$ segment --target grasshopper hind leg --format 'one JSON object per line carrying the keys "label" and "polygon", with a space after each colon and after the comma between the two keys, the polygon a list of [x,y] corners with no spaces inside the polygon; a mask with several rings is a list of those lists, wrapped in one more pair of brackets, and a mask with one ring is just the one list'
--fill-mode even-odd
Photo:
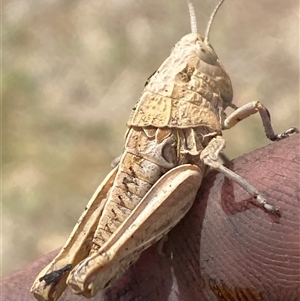
{"label": "grasshopper hind leg", "polygon": [[139,258],[140,253],[158,241],[168,233],[185,215],[192,205],[202,180],[203,172],[197,165],[185,164],[176,167],[170,170],[161,177],[151,188],[121,225],[98,251],[92,254],[77,265],[68,276],[67,283],[76,294],[81,294],[87,297],[92,297],[100,290],[107,288],[111,282],[120,277],[128,268],[132,264]]}
{"label": "grasshopper hind leg", "polygon": [[217,161],[221,151],[225,146],[225,141],[223,137],[219,136],[213,138],[202,152],[200,158],[205,164],[214,169],[224,174],[225,176],[234,181],[238,184],[254,198],[259,206],[269,213],[275,216],[280,217],[280,213],[279,208],[273,205],[269,204],[265,198],[260,194],[256,188],[252,186],[249,182],[242,177],[232,171],[224,166],[219,162]]}

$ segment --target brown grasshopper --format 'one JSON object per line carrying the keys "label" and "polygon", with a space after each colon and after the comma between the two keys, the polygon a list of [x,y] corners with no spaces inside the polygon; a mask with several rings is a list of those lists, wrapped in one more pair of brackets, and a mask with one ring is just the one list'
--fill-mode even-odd
{"label": "brown grasshopper", "polygon": [[[175,46],[170,55],[153,75],[148,79],[139,101],[133,109],[129,119],[124,152],[116,166],[108,175],[97,189],[61,251],[52,262],[40,272],[31,289],[37,300],[58,300],[68,284],[75,293],[90,297],[109,286],[111,282],[123,274],[126,269],[139,258],[141,252],[165,236],[185,215],[190,208],[206,171],[210,168],[217,170],[244,188],[265,211],[276,216],[280,216],[279,209],[268,203],[262,195],[244,179],[221,164],[218,159],[225,145],[222,130],[228,129],[253,114],[259,112],[267,137],[274,142],[287,137],[291,134],[299,131],[295,128],[291,128],[281,134],[275,134],[271,125],[270,116],[266,108],[258,100],[237,108],[232,102],[233,93],[230,79],[209,42],[209,33],[215,14],[224,0],[221,0],[211,15],[204,38],[197,33],[196,19],[192,4],[188,0],[192,32],[181,39]],[[235,111],[227,117],[225,111],[228,106]]]}

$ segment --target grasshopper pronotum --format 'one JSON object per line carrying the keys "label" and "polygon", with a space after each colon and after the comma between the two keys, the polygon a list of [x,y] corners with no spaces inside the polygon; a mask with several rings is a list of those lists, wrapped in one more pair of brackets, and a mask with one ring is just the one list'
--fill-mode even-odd
{"label": "grasshopper pronotum", "polygon": [[[133,109],[129,119],[124,152],[119,162],[97,189],[63,248],[53,261],[43,269],[33,284],[31,291],[38,300],[57,300],[68,284],[76,293],[89,297],[104,289],[138,259],[140,253],[168,233],[184,216],[191,206],[206,170],[212,167],[239,184],[255,199],[257,204],[269,213],[280,216],[279,209],[268,203],[260,193],[244,179],[228,169],[218,162],[219,154],[225,146],[222,130],[229,129],[237,123],[255,113],[260,113],[267,137],[273,141],[280,140],[299,130],[293,127],[281,134],[275,134],[272,128],[268,111],[260,102],[255,101],[238,108],[232,103],[232,88],[230,79],[209,42],[209,33],[214,16],[224,0],[221,0],[211,15],[204,38],[197,33],[196,20],[192,4],[188,0],[191,20],[191,33],[183,37],[175,46],[171,54],[148,80],[140,99]],[[236,110],[227,117],[224,110],[229,107]]]}

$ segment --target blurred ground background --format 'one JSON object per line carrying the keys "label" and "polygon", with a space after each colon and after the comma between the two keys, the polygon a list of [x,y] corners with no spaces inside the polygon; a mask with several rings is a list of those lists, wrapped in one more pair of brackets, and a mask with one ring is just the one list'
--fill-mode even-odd
{"label": "blurred ground background", "polygon": [[[68,0],[12,0],[3,2],[3,106],[3,152],[2,169],[3,173],[2,214],[2,274],[18,269],[42,254],[59,247],[63,244],[93,192],[109,171],[111,161],[122,152],[126,121],[132,107],[138,99],[146,80],[168,55],[174,44],[184,35],[190,32],[190,26],[187,6],[184,0],[105,0],[100,1]],[[218,13],[211,32],[210,41],[231,77],[234,90],[234,102],[239,106],[247,102],[259,99],[269,108],[276,131],[280,132],[290,127],[299,125],[299,2],[292,0],[257,0],[253,1],[227,0]],[[258,116],[254,116],[226,134],[227,142],[227,154],[232,158],[269,143],[266,139]],[[199,32],[203,34],[210,15],[217,1],[194,0],[198,21]]]}

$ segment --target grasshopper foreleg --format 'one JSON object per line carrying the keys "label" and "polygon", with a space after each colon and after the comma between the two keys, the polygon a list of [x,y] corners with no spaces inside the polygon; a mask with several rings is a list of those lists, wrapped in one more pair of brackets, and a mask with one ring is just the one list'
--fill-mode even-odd
{"label": "grasshopper foreleg", "polygon": [[253,114],[259,112],[267,138],[268,138],[272,141],[277,141],[289,137],[291,134],[299,132],[298,128],[293,127],[280,134],[275,134],[275,133],[271,124],[271,119],[270,114],[266,107],[262,105],[259,101],[254,101],[244,105],[237,109],[225,119],[223,129],[230,129],[239,122]]}
{"label": "grasshopper foreleg", "polygon": [[257,202],[259,206],[260,206],[268,212],[276,216],[280,217],[280,213],[279,208],[273,205],[269,204],[265,198],[261,196],[257,189],[252,186],[249,182],[237,174],[233,172],[227,168],[217,161],[220,152],[225,146],[225,141],[223,137],[217,136],[216,138],[212,139],[200,155],[200,159],[202,159],[205,164],[218,171],[222,173],[230,179],[234,181],[247,191]]}

